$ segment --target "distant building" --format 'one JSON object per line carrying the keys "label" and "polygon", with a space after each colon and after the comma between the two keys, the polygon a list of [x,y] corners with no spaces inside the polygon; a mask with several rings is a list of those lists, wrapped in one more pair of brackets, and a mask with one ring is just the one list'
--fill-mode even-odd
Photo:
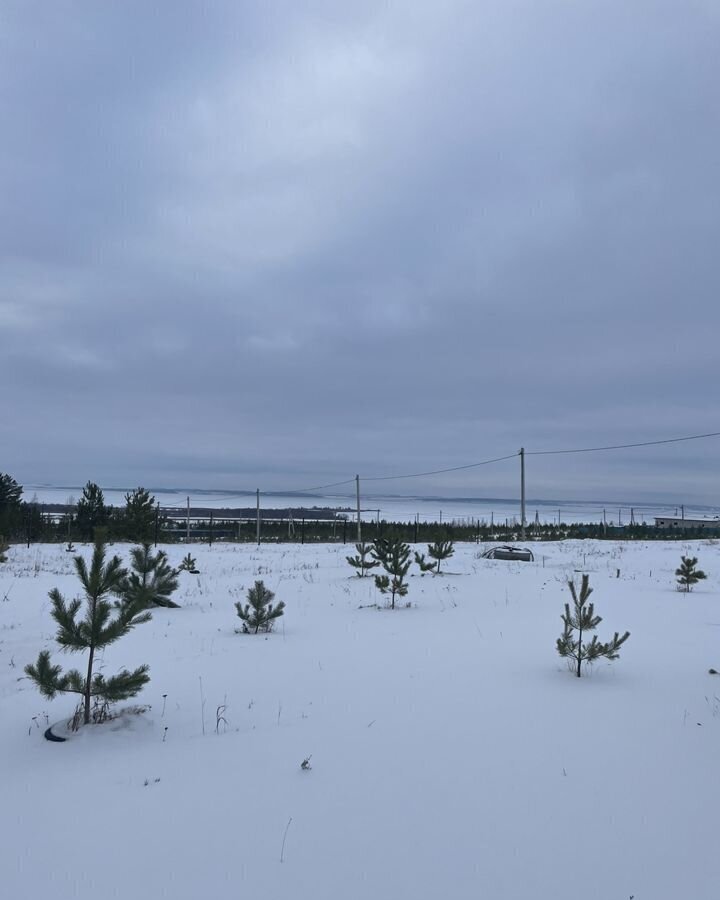
{"label": "distant building", "polygon": [[655,526],[659,528],[674,529],[720,529],[720,517],[691,518],[673,517],[664,516],[666,517],[655,517]]}

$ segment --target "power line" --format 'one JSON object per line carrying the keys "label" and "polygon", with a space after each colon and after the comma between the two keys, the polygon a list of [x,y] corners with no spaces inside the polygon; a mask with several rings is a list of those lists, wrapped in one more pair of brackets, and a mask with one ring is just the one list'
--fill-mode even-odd
{"label": "power line", "polygon": [[440,469],[419,473],[367,477],[361,476],[361,481],[381,481],[402,479],[415,478],[444,473],[465,470],[474,468],[510,459],[519,456],[517,452],[497,458],[490,459],[470,464]]}
{"label": "power line", "polygon": [[285,492],[277,490],[272,491],[273,494],[296,494],[311,493],[315,491],[327,489],[334,487],[342,486],[347,484],[354,483],[355,478],[347,478],[349,479],[328,484],[320,485],[312,487],[299,489],[297,488]]}
{"label": "power line", "polygon": [[[544,450],[524,450],[526,456],[572,454],[609,451],[661,445],[720,437],[720,431],[707,433],[683,436],[674,438],[603,446]],[[508,460],[520,456],[519,451],[499,457],[492,458],[473,463],[421,472],[378,476],[361,476],[362,482],[374,482],[420,478],[435,475],[468,470]],[[300,489],[296,488],[285,492],[285,494],[306,494],[354,483],[356,478],[352,477],[342,480]],[[240,492],[211,498],[215,502],[242,499]],[[177,502],[162,504],[164,508],[184,507],[186,501],[182,500]],[[279,495],[283,492],[273,489],[272,494]],[[103,490],[110,491],[123,489],[105,488]]]}
{"label": "power line", "polygon": [[584,448],[567,449],[545,450],[526,450],[525,455],[549,455],[582,453],[615,450],[675,443],[715,437],[720,436],[720,432],[709,433],[679,437],[675,438],[624,444]]}

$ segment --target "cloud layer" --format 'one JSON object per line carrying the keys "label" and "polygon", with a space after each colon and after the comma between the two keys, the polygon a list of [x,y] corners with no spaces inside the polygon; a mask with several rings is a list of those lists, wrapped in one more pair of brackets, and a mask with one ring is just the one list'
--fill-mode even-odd
{"label": "cloud layer", "polygon": [[[0,13],[0,197],[0,376],[7,402],[0,427],[1,467],[21,480],[286,489],[347,477],[444,468],[528,448],[591,446],[718,430],[717,366],[720,115],[718,104],[720,16],[711,2],[414,2],[147,4],[54,3],[38,13],[27,3],[6,3]],[[628,453],[534,459],[530,484],[534,496],[651,496],[717,501],[717,440]],[[412,491],[497,494],[517,489],[514,464],[412,482]]]}

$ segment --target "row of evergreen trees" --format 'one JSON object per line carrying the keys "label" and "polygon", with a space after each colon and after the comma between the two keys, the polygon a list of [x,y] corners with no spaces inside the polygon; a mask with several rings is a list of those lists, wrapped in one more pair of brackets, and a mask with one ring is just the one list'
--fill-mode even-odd
{"label": "row of evergreen trees", "polygon": [[[81,497],[68,517],[62,521],[51,521],[43,515],[42,505],[34,501],[22,501],[23,488],[11,476],[0,472],[0,535],[10,539],[43,540],[94,540],[97,536],[110,540],[149,541],[157,538],[161,531],[166,541],[185,536],[185,524],[162,517],[155,497],[146,489],[141,487],[126,493],[124,506],[115,507],[106,505],[102,488],[90,481],[86,484]],[[464,523],[391,523],[382,521],[364,523],[365,536],[373,541],[377,539],[400,540],[415,543],[429,541],[515,541],[521,538],[516,524],[499,522],[492,524],[476,521]],[[720,529],[660,529],[653,525],[637,524],[621,527],[599,524],[579,523],[571,524],[543,523],[527,526],[528,536],[536,540],[559,540],[567,538],[580,538],[639,540],[670,540],[719,537]],[[263,540],[272,542],[291,541],[310,542],[345,541],[349,522],[322,522],[307,520],[290,535],[287,523],[263,522]],[[255,528],[248,528],[238,534],[236,521],[227,522],[217,521],[214,528],[226,530],[227,535],[243,541],[255,541]],[[191,533],[206,534],[209,523],[192,523]]]}
{"label": "row of evergreen trees", "polygon": [[[363,542],[355,544],[356,556],[346,556],[347,562],[354,568],[359,577],[366,577],[374,569],[380,567],[384,570],[384,574],[374,574],[375,585],[382,595],[390,595],[390,608],[395,609],[396,599],[408,595],[408,584],[406,578],[411,565],[410,555],[411,549],[409,545],[396,537],[378,538],[371,543]],[[415,552],[414,559],[420,569],[421,575],[430,572],[436,575],[441,574],[441,563],[454,555],[454,546],[452,541],[438,541],[428,545],[428,555],[433,561],[428,561],[425,554]]]}
{"label": "row of evergreen trees", "polygon": [[103,490],[95,483],[88,481],[76,506],[74,521],[74,529],[82,540],[93,540],[99,536],[143,542],[149,542],[156,536],[160,525],[158,504],[154,496],[145,488],[139,487],[125,494],[125,506],[117,508],[105,505]]}
{"label": "row of evergreen trees", "polygon": [[31,540],[50,537],[93,541],[97,538],[127,540],[141,543],[150,542],[155,538],[162,523],[156,499],[146,488],[140,487],[126,493],[124,506],[113,507],[106,504],[102,488],[88,480],[74,509],[66,520],[50,528],[43,516],[40,503],[22,501],[23,489],[9,474],[0,473],[0,535]]}

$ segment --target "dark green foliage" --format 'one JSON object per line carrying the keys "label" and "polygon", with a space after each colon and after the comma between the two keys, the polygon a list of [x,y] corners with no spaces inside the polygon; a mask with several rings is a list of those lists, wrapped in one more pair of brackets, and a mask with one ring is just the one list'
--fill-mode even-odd
{"label": "dark green foliage", "polygon": [[24,538],[28,541],[35,541],[43,539],[45,531],[45,526],[40,505],[36,502],[22,502],[20,509],[20,519]]}
{"label": "dark green foliage", "polygon": [[90,540],[100,539],[100,534],[95,533],[95,528],[102,529],[107,525],[109,518],[109,511],[105,505],[103,491],[97,484],[88,481],[83,490],[83,494],[77,505],[76,514],[77,527],[83,539]]}
{"label": "dark green foliage", "polygon": [[428,546],[428,553],[437,563],[437,567],[436,574],[441,574],[441,561],[448,559],[454,555],[454,546],[452,541],[446,540],[440,540]]}
{"label": "dark green foliage", "polygon": [[428,562],[426,559],[425,554],[421,554],[416,551],[414,556],[415,561],[421,570],[421,574],[425,574],[427,572],[432,572],[434,573],[438,565],[438,562]]}
{"label": "dark green foliage", "polygon": [[410,546],[398,539],[391,538],[377,540],[374,544],[372,552],[373,556],[382,566],[386,574],[375,576],[375,585],[382,594],[391,594],[391,608],[395,609],[395,597],[405,597],[408,592],[408,585],[405,578],[410,567]]}
{"label": "dark green foliage", "polygon": [[19,507],[23,489],[11,476],[5,473],[0,473],[0,514],[7,509],[15,507]]}
{"label": "dark green foliage", "polygon": [[179,605],[169,598],[179,585],[177,573],[168,563],[167,555],[162,550],[153,555],[149,542],[131,550],[131,566],[132,570],[122,584],[120,595],[122,604],[128,603],[138,608],[163,607],[177,609]]}
{"label": "dark green foliage", "polygon": [[144,487],[139,487],[125,495],[124,526],[125,533],[127,538],[144,544],[150,541],[154,531],[157,512],[155,498]]}
{"label": "dark green foliage", "polygon": [[[593,636],[589,643],[583,643],[583,636],[594,629],[603,619],[594,613],[594,604],[587,601],[594,590],[589,586],[589,575],[583,575],[579,594],[573,580],[569,580],[568,584],[573,600],[573,609],[571,613],[569,604],[565,603],[565,611],[562,617],[564,624],[564,631],[556,643],[558,653],[562,657],[573,661],[577,678],[581,677],[581,665],[591,663],[600,658],[615,659],[619,658],[619,650],[629,636],[627,630],[621,638],[616,631],[612,640],[606,643],[599,642],[597,636]],[[573,636],[573,632],[577,632],[577,640]]]}
{"label": "dark green foliage", "polygon": [[108,703],[123,700],[136,695],[149,679],[147,666],[143,665],[131,672],[124,669],[109,678],[93,673],[95,653],[127,634],[135,625],[148,621],[151,616],[141,607],[128,601],[114,608],[105,597],[120,592],[127,576],[127,570],[123,568],[119,557],[113,556],[106,564],[105,559],[106,547],[98,542],[94,549],[90,569],[80,555],[74,558],[75,568],[85,594],[85,608],[82,617],[78,617],[84,602],[80,599],[66,601],[56,588],[48,594],[53,604],[52,615],[58,627],[55,639],[63,650],[71,652],[89,651],[87,671],[84,677],[77,669],[63,673],[60,665],[52,665],[49,650],[41,651],[36,663],[25,666],[25,672],[37,685],[43,695],[51,699],[58,693],[77,693],[84,697],[83,722],[89,724],[93,697]]}
{"label": "dark green foliage", "polygon": [[703,571],[696,568],[698,561],[697,557],[689,557],[681,556],[681,566],[675,570],[675,575],[679,577],[677,581],[679,589],[689,592],[698,581],[706,579],[707,575]]}
{"label": "dark green foliage", "polygon": [[9,549],[9,545],[5,541],[4,537],[0,534],[0,563],[3,563],[7,561],[6,551]]}
{"label": "dark green foliage", "polygon": [[285,603],[281,600],[273,607],[274,593],[265,586],[262,580],[255,582],[254,586],[248,590],[247,595],[248,603],[244,605],[240,602],[235,603],[237,614],[243,621],[242,631],[246,633],[252,632],[256,634],[261,630],[266,633],[271,631],[275,620],[284,614]]}
{"label": "dark green foliage", "polygon": [[372,542],[371,554],[378,564],[382,565],[387,558],[390,547],[390,539],[378,537]]}
{"label": "dark green foliage", "polygon": [[196,561],[189,552],[182,560],[178,568],[178,571],[186,571],[192,574],[200,574],[196,567]]}
{"label": "dark green foliage", "polygon": [[0,533],[11,535],[20,527],[21,519],[21,498],[23,489],[10,475],[0,472]]}
{"label": "dark green foliage", "polygon": [[356,571],[358,576],[365,577],[368,572],[379,565],[379,561],[374,561],[370,558],[374,547],[370,544],[363,542],[354,544],[357,551],[357,556],[347,556],[346,560]]}

